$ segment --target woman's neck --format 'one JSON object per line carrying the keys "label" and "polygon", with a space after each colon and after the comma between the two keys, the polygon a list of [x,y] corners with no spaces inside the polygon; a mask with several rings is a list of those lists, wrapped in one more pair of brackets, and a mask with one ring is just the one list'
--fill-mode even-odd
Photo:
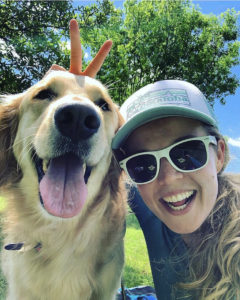
{"label": "woman's neck", "polygon": [[192,233],[186,234],[182,234],[181,236],[184,242],[188,248],[196,248],[197,246],[201,240],[201,232],[197,231]]}

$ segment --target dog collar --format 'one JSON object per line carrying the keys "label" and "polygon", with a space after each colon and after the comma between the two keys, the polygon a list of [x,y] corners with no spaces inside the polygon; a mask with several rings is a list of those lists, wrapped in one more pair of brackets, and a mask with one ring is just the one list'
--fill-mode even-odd
{"label": "dog collar", "polygon": [[19,251],[24,252],[28,250],[34,249],[38,252],[42,249],[42,245],[40,242],[38,243],[33,247],[31,246],[24,246],[24,243],[13,243],[6,245],[5,245],[4,249],[6,250]]}

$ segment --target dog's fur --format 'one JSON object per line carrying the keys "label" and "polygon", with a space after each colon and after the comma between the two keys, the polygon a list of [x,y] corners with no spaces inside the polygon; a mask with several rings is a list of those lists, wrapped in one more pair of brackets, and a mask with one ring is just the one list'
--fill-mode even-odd
{"label": "dog's fur", "polygon": [[[125,197],[120,178],[120,172],[112,156],[111,143],[113,136],[123,122],[116,105],[112,102],[106,90],[100,82],[86,76],[76,76],[68,72],[56,71],[49,74],[39,82],[22,94],[8,96],[1,100],[0,113],[0,184],[7,201],[5,232],[5,245],[24,242],[22,250],[2,250],[2,267],[8,283],[8,299],[15,300],[81,300],[112,300],[119,286],[123,262],[123,240],[125,224]],[[57,160],[50,171],[44,167],[46,173],[43,179],[39,177],[37,169],[41,163],[41,159],[47,163]],[[91,172],[86,184],[81,181],[78,174],[71,174],[86,166]],[[60,202],[50,202],[58,196],[57,185],[64,179],[66,184],[60,183],[63,195]],[[60,163],[60,171],[54,169]],[[47,176],[47,184],[42,183]],[[57,178],[60,173],[63,179]],[[70,169],[63,172],[64,167]],[[82,124],[87,128],[81,129]],[[86,121],[79,121],[82,117]]]}

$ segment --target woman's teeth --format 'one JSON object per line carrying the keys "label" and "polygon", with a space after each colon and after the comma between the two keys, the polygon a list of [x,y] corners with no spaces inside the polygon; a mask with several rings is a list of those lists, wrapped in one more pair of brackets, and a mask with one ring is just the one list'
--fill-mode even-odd
{"label": "woman's teeth", "polygon": [[188,191],[190,192],[179,193],[179,194],[167,197],[164,197],[163,200],[167,202],[171,202],[169,203],[174,202],[172,203],[178,202],[190,197],[194,192],[195,191]]}
{"label": "woman's teeth", "polygon": [[191,196],[193,196],[194,192],[195,191],[188,191],[190,192],[179,193],[179,194],[167,197],[164,197],[163,199],[168,206],[172,209],[176,211],[183,210],[188,204]]}

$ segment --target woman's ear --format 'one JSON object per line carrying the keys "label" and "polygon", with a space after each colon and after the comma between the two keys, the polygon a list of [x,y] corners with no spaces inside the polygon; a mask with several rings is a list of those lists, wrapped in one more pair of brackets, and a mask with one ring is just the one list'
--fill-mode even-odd
{"label": "woman's ear", "polygon": [[226,148],[225,145],[225,141],[222,139],[221,138],[218,142],[217,155],[217,160],[216,165],[217,169],[217,173],[220,173],[223,168],[225,161],[225,152]]}

